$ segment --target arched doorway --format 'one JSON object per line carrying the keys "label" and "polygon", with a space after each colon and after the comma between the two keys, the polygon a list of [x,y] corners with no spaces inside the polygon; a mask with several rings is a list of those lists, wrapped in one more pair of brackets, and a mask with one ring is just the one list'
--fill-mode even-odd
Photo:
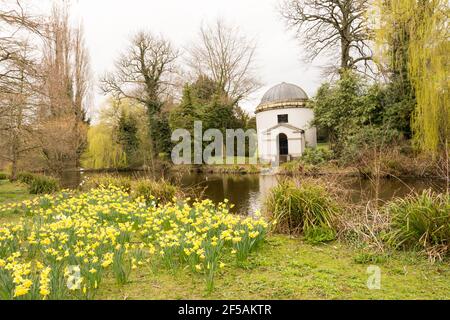
{"label": "arched doorway", "polygon": [[282,156],[287,156],[289,153],[288,143],[288,139],[286,134],[281,133],[278,137],[278,147],[279,155]]}

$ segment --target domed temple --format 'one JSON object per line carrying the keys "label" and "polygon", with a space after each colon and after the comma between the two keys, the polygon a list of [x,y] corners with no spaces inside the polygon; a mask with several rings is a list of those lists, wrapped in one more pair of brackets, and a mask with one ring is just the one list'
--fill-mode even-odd
{"label": "domed temple", "polygon": [[296,85],[283,82],[267,91],[256,110],[256,117],[258,136],[258,144],[259,156],[262,161],[267,161],[271,162],[278,161],[285,162],[300,157],[305,150],[306,146],[311,147],[316,147],[317,143],[317,135],[316,128],[311,126],[314,116],[313,110],[307,107],[308,97],[305,91]]}

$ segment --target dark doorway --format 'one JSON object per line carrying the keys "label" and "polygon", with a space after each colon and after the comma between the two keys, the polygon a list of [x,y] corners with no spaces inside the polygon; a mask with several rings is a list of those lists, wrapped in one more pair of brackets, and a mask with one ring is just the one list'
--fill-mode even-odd
{"label": "dark doorway", "polygon": [[286,134],[281,133],[278,138],[279,148],[279,155],[281,156],[285,156],[289,154],[288,143],[288,139],[286,135]]}

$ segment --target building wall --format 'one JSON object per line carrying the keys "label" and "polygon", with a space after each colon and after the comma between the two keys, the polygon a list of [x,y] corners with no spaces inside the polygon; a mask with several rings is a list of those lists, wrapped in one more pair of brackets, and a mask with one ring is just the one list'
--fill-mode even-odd
{"label": "building wall", "polygon": [[[302,155],[306,146],[313,147],[317,147],[317,135],[316,128],[311,128],[311,123],[314,118],[313,110],[308,108],[288,108],[284,109],[278,109],[261,112],[256,115],[258,138],[258,147],[260,159],[271,160],[278,155],[278,144],[277,137],[279,133],[283,133],[288,136],[289,154],[294,157],[298,157]],[[291,129],[284,127],[277,128],[278,132],[273,132],[270,136],[263,134],[263,132],[278,125],[278,116],[284,114],[288,114],[288,124],[289,124],[305,131],[305,136]]]}

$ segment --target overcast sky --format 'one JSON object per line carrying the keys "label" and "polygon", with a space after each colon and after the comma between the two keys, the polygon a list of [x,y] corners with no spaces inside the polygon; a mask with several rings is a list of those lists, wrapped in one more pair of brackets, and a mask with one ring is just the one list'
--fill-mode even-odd
{"label": "overcast sky", "polygon": [[[227,23],[238,26],[246,36],[257,40],[257,57],[256,62],[259,77],[264,87],[242,104],[247,111],[253,112],[267,89],[281,82],[290,82],[301,86],[310,96],[314,95],[322,80],[320,76],[321,72],[318,61],[312,65],[304,63],[301,53],[302,49],[298,41],[293,38],[293,33],[286,30],[284,22],[280,18],[277,8],[279,0],[72,0],[73,13],[82,20],[91,57],[93,70],[97,78],[107,70],[111,70],[115,58],[126,46],[130,35],[141,29],[148,29],[154,33],[163,35],[172,41],[174,45],[180,48],[186,47],[190,42],[196,39],[199,27],[204,22],[212,22],[218,18],[224,19]],[[97,109],[104,99],[95,86],[95,102]]]}

